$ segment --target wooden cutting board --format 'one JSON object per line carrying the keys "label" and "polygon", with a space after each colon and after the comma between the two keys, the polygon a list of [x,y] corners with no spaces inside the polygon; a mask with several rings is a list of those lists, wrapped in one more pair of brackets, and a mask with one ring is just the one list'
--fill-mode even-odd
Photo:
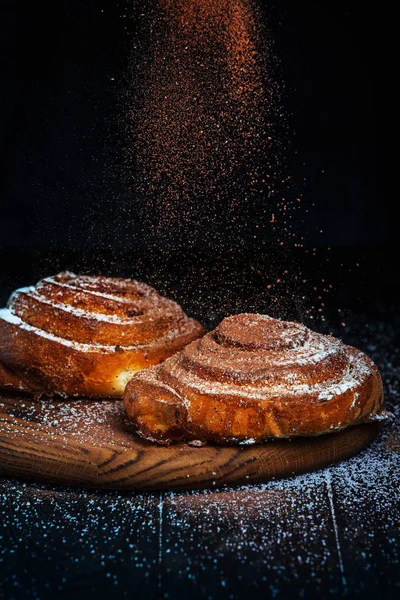
{"label": "wooden cutting board", "polygon": [[254,446],[226,447],[211,445],[193,447],[183,443],[160,446],[141,440],[132,430],[124,415],[122,401],[58,400],[38,400],[10,395],[0,395],[0,474],[32,481],[88,488],[110,488],[130,490],[153,490],[194,489],[261,482],[318,469],[347,458],[360,451],[376,438],[379,432],[379,424],[374,423],[352,427],[340,432],[318,437],[276,441]]}

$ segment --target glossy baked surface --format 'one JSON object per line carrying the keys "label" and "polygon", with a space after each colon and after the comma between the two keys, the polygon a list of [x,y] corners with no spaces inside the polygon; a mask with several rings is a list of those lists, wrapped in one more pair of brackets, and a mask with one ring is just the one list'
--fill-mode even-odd
{"label": "glossy baked surface", "polygon": [[315,333],[300,323],[277,320],[260,314],[242,314],[226,318],[212,331],[160,365],[139,373],[128,383],[124,397],[128,416],[136,426],[139,434],[145,438],[162,443],[183,439],[211,440],[218,443],[237,444],[250,444],[273,438],[318,435],[342,429],[350,425],[367,421],[371,418],[380,418],[383,407],[383,394],[381,378],[375,365],[365,354],[333,337]]}
{"label": "glossy baked surface", "polygon": [[202,334],[203,330],[198,322],[187,317],[177,303],[162,296],[153,288],[143,283],[128,279],[81,276],[66,272],[41,280],[34,286],[18,290],[11,295],[7,308],[0,311],[0,388],[39,392],[68,396],[121,397],[128,379],[140,369],[159,363]]}

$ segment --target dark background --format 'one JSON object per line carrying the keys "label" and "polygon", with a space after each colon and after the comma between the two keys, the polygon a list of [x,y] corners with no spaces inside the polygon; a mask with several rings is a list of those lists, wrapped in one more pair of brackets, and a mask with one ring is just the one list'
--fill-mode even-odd
{"label": "dark background", "polygon": [[[227,231],[211,252],[208,239],[194,248],[182,248],[173,234],[155,239],[139,229],[130,232],[123,224],[128,201],[131,215],[136,208],[118,179],[109,178],[110,164],[118,163],[119,143],[116,121],[124,79],[131,60],[138,4],[102,0],[0,1],[1,87],[0,130],[1,155],[0,190],[0,305],[4,305],[11,291],[62,269],[136,277],[149,282],[181,302],[186,310],[210,328],[230,312],[257,310],[281,317],[295,318],[318,330],[329,331],[369,353],[382,372],[387,407],[397,411],[399,304],[394,257],[398,242],[378,166],[376,131],[378,97],[384,96],[378,69],[382,64],[375,41],[380,37],[379,6],[359,2],[297,0],[266,3],[263,9],[274,39],[274,48],[286,88],[283,100],[288,117],[288,171],[304,203],[294,225],[305,244],[302,249],[259,246],[249,232],[233,242]],[[264,490],[256,504],[248,491],[197,497],[165,495],[164,526],[158,523],[161,496],[59,489],[6,480],[0,486],[2,537],[0,597],[20,598],[161,597],[161,591],[193,598],[237,598],[249,593],[255,598],[327,597],[394,598],[398,584],[397,497],[398,462],[391,458],[399,450],[397,418],[394,432],[372,451],[372,463],[363,454],[332,473],[333,496],[328,497],[326,481]],[[339,568],[337,549],[339,537],[347,584]],[[159,563],[160,530],[165,538],[163,563]],[[334,505],[337,523],[331,523],[329,514]],[[276,275],[288,270],[288,275],[278,284]],[[232,504],[240,512],[228,514]]]}
{"label": "dark background", "polygon": [[[377,170],[376,119],[378,53],[372,41],[378,26],[374,7],[345,2],[284,2],[263,5],[263,12],[274,41],[274,51],[279,63],[279,74],[286,86],[282,101],[288,118],[288,168],[296,192],[304,198],[303,209],[295,215],[295,225],[306,246],[300,251],[259,248],[252,235],[241,234],[240,252],[236,252],[227,232],[217,249],[174,247],[174,237],[154,239],[138,228],[129,237],[123,224],[127,198],[121,183],[109,177],[110,165],[118,162],[118,131],[115,123],[127,70],[132,60],[132,43],[140,10],[146,10],[146,4],[109,1],[1,2],[2,87],[5,94],[0,115],[2,156],[0,182],[2,204],[0,240],[4,268],[2,276],[3,303],[14,286],[33,283],[38,277],[65,268],[141,277],[192,306],[194,313],[219,316],[240,310],[262,310],[285,316],[307,319],[313,313],[315,319],[330,308],[345,310],[355,306],[375,310],[394,301],[393,288],[389,279],[389,246],[394,244],[389,232],[389,208]],[[272,289],[274,303],[264,290],[289,265],[288,282]],[[135,199],[129,196],[131,214],[135,212]],[[299,286],[306,279],[305,300]]]}

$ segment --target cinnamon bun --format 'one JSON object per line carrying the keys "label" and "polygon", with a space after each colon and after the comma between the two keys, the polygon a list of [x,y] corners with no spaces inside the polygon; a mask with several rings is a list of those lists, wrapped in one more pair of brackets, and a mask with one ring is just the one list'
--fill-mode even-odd
{"label": "cinnamon bun", "polygon": [[215,330],[188,345],[183,350],[159,365],[136,374],[127,385],[124,400],[128,417],[136,426],[138,434],[147,439],[162,443],[185,439],[231,444],[251,444],[274,438],[317,435],[336,431],[352,425],[383,417],[383,394],[381,378],[376,366],[365,354],[333,337],[316,333],[296,322],[287,322],[256,314],[242,314],[224,319]]}
{"label": "cinnamon bun", "polygon": [[34,287],[22,288],[11,295],[7,308],[0,310],[0,387],[50,395],[101,397],[121,397],[127,382],[138,370],[161,362],[204,333],[200,323],[187,317],[178,304],[160,295],[151,286],[132,280],[115,278],[80,276],[66,272],[41,280]]}

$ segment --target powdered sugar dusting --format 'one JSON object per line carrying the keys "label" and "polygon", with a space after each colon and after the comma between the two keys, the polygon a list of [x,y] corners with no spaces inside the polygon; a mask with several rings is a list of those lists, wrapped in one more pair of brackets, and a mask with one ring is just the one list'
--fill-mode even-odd
{"label": "powdered sugar dusting", "polygon": [[[340,382],[328,380],[312,384],[304,384],[294,383],[295,374],[284,375],[284,383],[268,383],[263,387],[243,384],[239,386],[230,385],[216,381],[208,381],[198,376],[192,371],[184,371],[176,359],[169,362],[171,374],[178,378],[187,387],[201,393],[238,396],[245,396],[256,399],[265,400],[279,396],[301,396],[305,394],[316,395],[319,400],[328,400],[347,391],[354,390],[362,380],[362,375],[371,373],[366,356],[361,353],[356,357],[351,359],[352,369],[347,370]],[[146,377],[144,372],[141,376]]]}
{"label": "powdered sugar dusting", "polygon": [[[16,590],[24,589],[24,597],[51,599],[61,592],[72,598],[79,583],[93,584],[93,572],[103,594],[129,597],[139,587],[148,596],[170,597],[178,581],[181,596],[198,598],[196,590],[205,589],[210,597],[234,598],[250,596],[255,599],[300,597],[355,597],[361,593],[365,597],[380,597],[398,586],[400,499],[400,351],[396,342],[396,332],[384,324],[377,326],[370,324],[370,334],[375,346],[369,348],[382,373],[388,406],[397,418],[384,427],[379,439],[358,455],[338,465],[316,472],[258,485],[193,492],[150,494],[88,491],[29,484],[4,479],[0,484],[0,504],[3,510],[0,525],[0,567],[4,597],[17,597]],[[76,436],[84,435],[86,421],[109,418],[108,411],[118,410],[116,402],[91,403],[81,424],[64,414]],[[162,504],[162,531],[159,517]]]}
{"label": "powdered sugar dusting", "polygon": [[[248,440],[260,442],[270,437],[291,437],[299,435],[319,435],[326,432],[340,430],[350,425],[367,421],[369,415],[380,414],[383,402],[381,384],[377,370],[368,356],[332,337],[315,333],[298,323],[286,322],[255,314],[239,314],[224,319],[215,330],[187,346],[179,353],[157,366],[136,374],[126,391],[128,412],[131,416],[130,402],[147,394],[163,396],[163,390],[176,391],[185,409],[185,416],[179,423],[179,434],[163,430],[164,440],[189,438],[193,435],[202,437],[195,427],[203,427],[196,416],[199,405],[208,405],[209,415],[213,410],[219,421],[206,431],[204,439],[217,439],[210,436],[215,434],[232,443]],[[232,425],[240,408],[248,420],[253,419],[252,427],[243,424],[242,430]],[[332,403],[339,408],[332,410]],[[326,409],[325,403],[332,401]]]}
{"label": "powdered sugar dusting", "polygon": [[[111,353],[115,353],[115,345],[105,345],[92,343],[88,344],[80,343],[60,337],[46,331],[30,325],[26,323],[8,309],[0,309],[0,319],[17,326],[22,329],[30,332],[38,336],[71,348],[78,352],[87,353],[92,352]],[[119,346],[122,350],[126,351],[157,346],[165,342],[174,338],[182,333],[182,327],[178,326],[168,331],[164,336],[160,337],[153,341],[146,344],[138,344],[130,346]],[[196,329],[196,322],[188,320],[187,327],[189,331]]]}

